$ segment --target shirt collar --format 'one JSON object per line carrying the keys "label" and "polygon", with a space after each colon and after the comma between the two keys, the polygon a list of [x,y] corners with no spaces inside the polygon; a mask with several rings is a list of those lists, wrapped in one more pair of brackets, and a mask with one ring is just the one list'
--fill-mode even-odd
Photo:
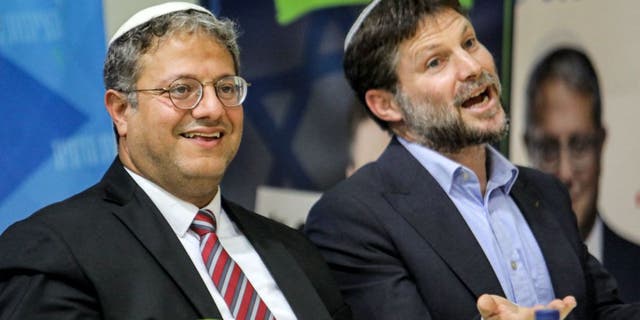
{"label": "shirt collar", "polygon": [[[407,149],[434,178],[443,189],[448,193],[450,192],[457,172],[464,170],[471,172],[469,169],[436,151],[415,142],[409,142],[401,137],[397,137],[398,141]],[[518,174],[518,168],[496,150],[488,144],[487,149],[487,154],[490,162],[489,179],[489,184],[496,186],[504,186],[505,193],[509,193],[514,184]]]}
{"label": "shirt collar", "polygon": [[[127,168],[125,169],[148,196],[164,217],[178,237],[183,237],[187,233],[199,209],[197,206],[178,198],[151,181],[135,173]],[[218,187],[216,194],[212,201],[202,209],[210,209],[214,214],[216,221],[220,221],[221,205],[221,189]]]}
{"label": "shirt collar", "polygon": [[497,186],[502,186],[506,194],[510,193],[510,191],[515,183],[519,172],[518,168],[492,146],[488,145],[487,147],[489,160],[490,160],[489,173],[490,174],[489,183]]}

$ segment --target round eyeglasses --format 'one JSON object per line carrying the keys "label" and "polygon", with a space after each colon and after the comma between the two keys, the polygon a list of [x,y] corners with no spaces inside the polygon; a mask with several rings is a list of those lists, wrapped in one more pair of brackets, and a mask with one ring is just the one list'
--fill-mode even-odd
{"label": "round eyeglasses", "polygon": [[229,107],[240,106],[246,98],[247,89],[250,84],[245,81],[242,77],[236,76],[226,76],[217,80],[201,82],[197,79],[186,77],[176,79],[167,88],[139,89],[133,90],[130,92],[153,92],[159,96],[167,92],[173,105],[177,108],[186,110],[193,109],[200,103],[203,97],[204,89],[206,85],[212,84],[215,89],[216,96],[224,106]]}

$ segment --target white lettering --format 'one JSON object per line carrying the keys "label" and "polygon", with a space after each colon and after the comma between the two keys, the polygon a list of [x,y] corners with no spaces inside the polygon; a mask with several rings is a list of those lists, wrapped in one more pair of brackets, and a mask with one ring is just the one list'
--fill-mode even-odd
{"label": "white lettering", "polygon": [[42,42],[52,42],[60,40],[63,36],[63,28],[62,21],[58,12],[53,9],[48,11],[34,11],[6,13],[0,14],[0,45],[5,45],[28,44]]}
{"label": "white lettering", "polygon": [[84,168],[110,162],[114,158],[116,151],[115,137],[111,132],[101,134],[77,137],[63,140],[54,140],[51,145],[53,153],[54,168],[59,171],[78,169]]}

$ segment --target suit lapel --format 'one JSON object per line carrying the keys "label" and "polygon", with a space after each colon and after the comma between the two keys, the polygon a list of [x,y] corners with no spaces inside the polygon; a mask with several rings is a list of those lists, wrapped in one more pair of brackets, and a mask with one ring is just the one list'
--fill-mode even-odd
{"label": "suit lapel", "polygon": [[[463,218],[449,197],[427,170],[398,142],[394,139],[385,152],[378,161],[386,177],[388,189],[384,196],[396,211],[400,215],[426,240],[458,276],[475,297],[485,293],[504,295],[498,280],[483,251]],[[478,273],[489,276],[477,277]]]}
{"label": "suit lapel", "polygon": [[243,232],[261,258],[294,312],[299,319],[332,319],[308,277],[299,266],[299,262],[294,259],[265,223],[258,217],[252,217],[253,213],[223,199],[223,204],[225,211]]}
{"label": "suit lapel", "polygon": [[574,294],[581,291],[576,291],[575,284],[579,284],[585,282],[580,271],[580,262],[577,256],[567,254],[575,251],[571,246],[569,241],[554,215],[563,213],[554,212],[554,208],[549,208],[542,199],[544,199],[537,190],[529,186],[525,176],[521,174],[511,191],[511,194],[525,218],[542,252],[549,272],[556,297],[563,297]]}
{"label": "suit lapel", "polygon": [[106,200],[120,205],[113,212],[150,253],[192,303],[195,309],[204,317],[221,317],[207,289],[180,242],[174,235],[173,231],[162,215],[145,193],[126,172],[119,160],[116,160],[102,180],[106,185]]}

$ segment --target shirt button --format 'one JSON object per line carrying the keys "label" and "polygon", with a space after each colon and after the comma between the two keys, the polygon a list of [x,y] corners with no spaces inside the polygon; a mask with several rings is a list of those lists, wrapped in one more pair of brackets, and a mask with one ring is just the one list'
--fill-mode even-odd
{"label": "shirt button", "polygon": [[517,265],[516,261],[511,261],[511,266],[512,270],[516,271],[515,270],[517,269]]}

